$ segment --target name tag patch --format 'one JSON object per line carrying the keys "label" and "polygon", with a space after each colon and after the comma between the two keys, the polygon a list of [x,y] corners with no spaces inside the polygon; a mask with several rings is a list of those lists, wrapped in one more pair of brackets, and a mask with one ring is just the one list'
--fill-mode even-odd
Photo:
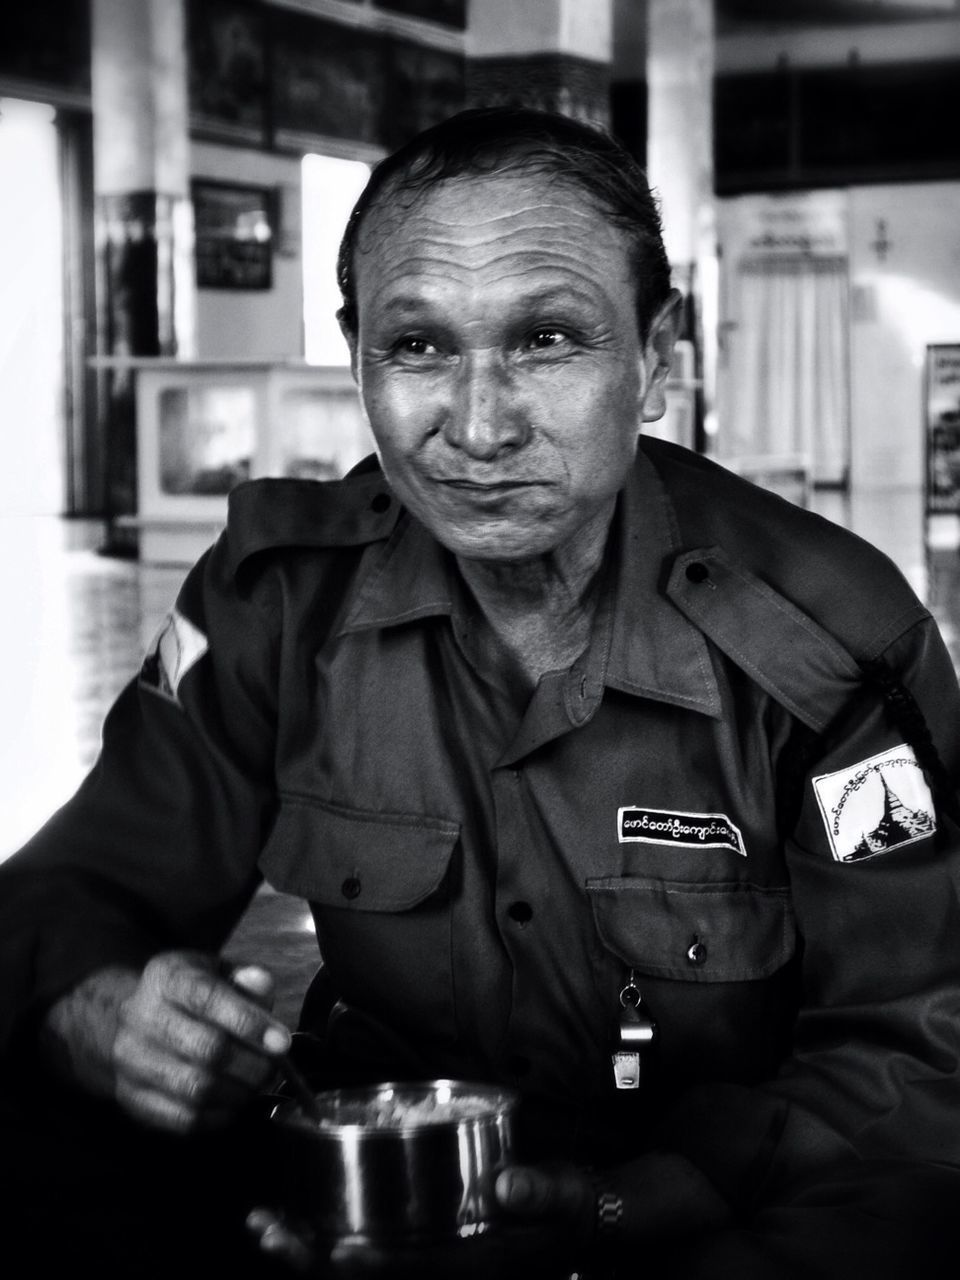
{"label": "name tag patch", "polygon": [[931,793],[912,749],[904,743],[845,769],[812,778],[813,785],[834,859],[842,863],[867,859],[931,835],[936,831],[935,809]]}
{"label": "name tag patch", "polygon": [[179,703],[178,688],[185,675],[208,650],[207,637],[179,610],[173,609],[166,617],[149,647],[143,662],[139,678],[141,684]]}
{"label": "name tag patch", "polygon": [[691,848],[724,848],[746,857],[741,830],[724,814],[669,811],[637,807],[621,807],[618,811],[618,835],[620,843],[637,841]]}

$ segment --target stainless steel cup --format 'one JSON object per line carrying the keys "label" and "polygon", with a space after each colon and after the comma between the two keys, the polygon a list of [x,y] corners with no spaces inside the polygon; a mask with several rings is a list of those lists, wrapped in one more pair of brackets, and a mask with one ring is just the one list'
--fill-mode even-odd
{"label": "stainless steel cup", "polygon": [[511,1091],[493,1086],[452,1080],[435,1080],[417,1084],[384,1083],[364,1088],[329,1091],[315,1095],[321,1121],[309,1118],[294,1100],[277,1102],[271,1115],[278,1153],[276,1172],[282,1209],[292,1223],[304,1225],[317,1240],[376,1245],[429,1243],[465,1239],[492,1231],[499,1223],[493,1184],[500,1169],[510,1161],[513,1141],[512,1121],[518,1097]]}

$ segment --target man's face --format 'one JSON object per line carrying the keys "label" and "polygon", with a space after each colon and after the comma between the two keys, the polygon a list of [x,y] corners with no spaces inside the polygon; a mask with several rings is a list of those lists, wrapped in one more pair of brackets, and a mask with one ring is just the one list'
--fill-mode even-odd
{"label": "man's face", "polygon": [[612,502],[634,460],[641,416],[660,416],[662,375],[655,331],[643,350],[638,333],[628,241],[573,185],[536,175],[508,174],[451,180],[400,206],[389,200],[369,213],[355,257],[359,324],[352,346],[354,370],[385,473],[400,500],[455,554],[471,559],[520,560],[547,554],[565,543]]}

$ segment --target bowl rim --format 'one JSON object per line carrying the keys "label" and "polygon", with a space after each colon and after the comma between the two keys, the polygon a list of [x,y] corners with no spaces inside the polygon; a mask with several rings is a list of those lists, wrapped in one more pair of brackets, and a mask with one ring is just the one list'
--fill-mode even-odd
{"label": "bowl rim", "polygon": [[365,1085],[350,1085],[319,1090],[315,1094],[316,1101],[331,1100],[361,1103],[371,1101],[386,1091],[415,1093],[418,1097],[449,1088],[453,1097],[468,1095],[490,1099],[491,1106],[488,1112],[444,1120],[423,1120],[373,1127],[358,1121],[340,1122],[332,1120],[321,1125],[300,1123],[304,1118],[302,1104],[295,1098],[284,1098],[272,1109],[271,1120],[320,1136],[356,1135],[364,1139],[379,1139],[416,1131],[443,1130],[466,1124],[486,1123],[511,1114],[516,1108],[520,1099],[519,1092],[511,1086],[451,1077],[401,1081],[387,1080]]}

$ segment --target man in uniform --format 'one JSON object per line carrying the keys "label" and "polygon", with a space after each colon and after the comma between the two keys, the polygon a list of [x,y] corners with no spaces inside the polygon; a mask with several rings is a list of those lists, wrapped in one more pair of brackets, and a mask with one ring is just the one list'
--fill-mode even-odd
{"label": "man in uniform", "polygon": [[[661,416],[679,314],[644,174],[603,134],[558,116],[498,109],[463,113],[418,137],[377,168],[347,228],[340,264],[343,330],[379,455],[341,482],[257,481],[233,491],[227,532],[191,572],[153,652],[107,718],[101,758],[77,794],[2,871],[3,1031],[17,1069],[36,1063],[73,1087],[71,1124],[97,1099],[104,1133],[124,1123],[124,1171],[154,1169],[148,1191],[131,1195],[175,1255],[186,1227],[214,1221],[215,1175],[198,1190],[189,1169],[222,1169],[233,1120],[270,1081],[291,1036],[269,1013],[269,959],[228,974],[215,957],[262,879],[311,903],[330,1000],[310,1026],[323,1084],[456,1076],[518,1088],[527,1161],[501,1174],[503,1211],[565,1242],[566,1270],[743,1278],[946,1275],[960,1178],[960,932],[954,790],[960,756],[960,695],[933,619],[888,560],[856,537],[640,429]],[[256,1216],[264,1254],[290,1246],[280,1225]]]}

